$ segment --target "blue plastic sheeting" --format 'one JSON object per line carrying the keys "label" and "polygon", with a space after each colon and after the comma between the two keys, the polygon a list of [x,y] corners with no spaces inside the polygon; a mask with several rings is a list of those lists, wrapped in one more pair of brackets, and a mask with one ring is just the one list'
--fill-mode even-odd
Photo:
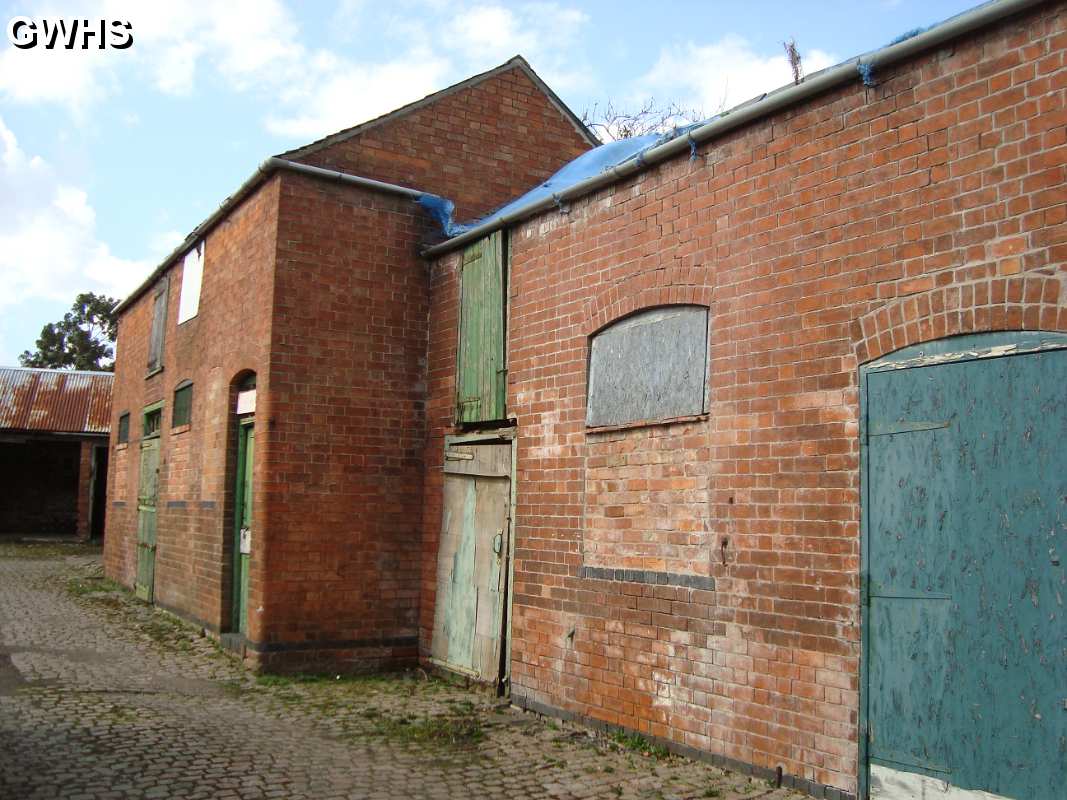
{"label": "blue plastic sheeting", "polygon": [[461,234],[475,227],[495,221],[522,207],[538,201],[557,197],[572,186],[634,158],[640,159],[643,152],[657,145],[681,135],[705,122],[701,122],[665,133],[657,133],[611,142],[592,149],[567,164],[543,183],[484,217],[468,223],[457,223],[453,221],[454,205],[450,200],[432,195],[424,195],[417,200],[440,224],[445,235],[450,238]]}

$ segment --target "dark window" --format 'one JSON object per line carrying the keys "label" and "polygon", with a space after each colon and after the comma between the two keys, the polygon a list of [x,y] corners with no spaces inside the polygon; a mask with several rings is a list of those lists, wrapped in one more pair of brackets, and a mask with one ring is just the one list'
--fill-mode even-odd
{"label": "dark window", "polygon": [[127,443],[129,440],[129,428],[130,416],[128,412],[121,415],[118,420],[117,443]]}
{"label": "dark window", "polygon": [[176,427],[190,424],[191,420],[192,393],[193,387],[192,382],[184,381],[175,389],[174,396],[172,419],[172,427]]}
{"label": "dark window", "polygon": [[148,369],[149,375],[157,372],[163,368],[162,358],[165,334],[169,288],[169,281],[164,277],[154,295],[153,317],[149,344]]}
{"label": "dark window", "polygon": [[608,426],[647,421],[652,422],[703,413],[706,409],[706,388],[708,325],[708,308],[699,306],[667,306],[643,311],[618,321],[593,336],[590,347],[587,417],[587,426]]}
{"label": "dark window", "polygon": [[162,415],[162,406],[152,409],[144,411],[143,424],[143,439],[158,437],[160,434]]}

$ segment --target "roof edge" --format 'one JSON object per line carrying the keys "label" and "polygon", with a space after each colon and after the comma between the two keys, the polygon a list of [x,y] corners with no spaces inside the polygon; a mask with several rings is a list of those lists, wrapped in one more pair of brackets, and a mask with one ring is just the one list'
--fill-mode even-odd
{"label": "roof edge", "polygon": [[334,144],[345,141],[381,125],[412,113],[434,102],[516,68],[522,70],[548,98],[551,104],[567,117],[579,134],[595,147],[601,143],[595,135],[540,77],[522,55],[517,55],[500,65],[465,79],[384,114],[288,151],[278,154],[277,158],[288,159],[302,158]]}
{"label": "roof edge", "polygon": [[59,368],[43,368],[0,365],[0,370],[13,370],[25,372],[50,373],[54,373],[62,375],[75,375],[106,376],[114,379],[114,372],[107,370],[79,370]]}
{"label": "roof edge", "polygon": [[554,207],[561,201],[571,201],[637,173],[642,172],[695,146],[808,99],[852,80],[867,80],[871,70],[888,66],[937,47],[958,37],[990,25],[1016,14],[1044,4],[1050,0],[990,0],[913,35],[804,77],[799,84],[789,84],[749,100],[676,137],[648,149],[596,175],[575,184],[551,198],[534,200],[504,216],[483,224],[421,251],[424,258],[436,258],[465,244]]}
{"label": "roof edge", "polygon": [[147,278],[114,307],[113,313],[121,313],[143,294],[183,255],[276,172],[282,170],[294,172],[318,179],[355,185],[365,189],[404,196],[416,200],[429,193],[420,190],[341,172],[293,162],[277,157],[271,157],[263,161],[253,174],[208,217],[202,222],[149,274]]}

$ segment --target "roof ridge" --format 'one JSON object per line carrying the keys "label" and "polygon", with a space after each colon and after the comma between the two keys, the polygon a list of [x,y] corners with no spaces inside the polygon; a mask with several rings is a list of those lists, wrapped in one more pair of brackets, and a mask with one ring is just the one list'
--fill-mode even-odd
{"label": "roof ridge", "polygon": [[579,133],[592,145],[599,144],[599,140],[580,119],[537,74],[521,54],[517,54],[502,64],[431,93],[419,99],[348,128],[343,129],[291,150],[279,154],[275,157],[290,160],[312,154],[326,147],[352,138],[387,122],[405,116],[449,95],[481,83],[509,70],[517,68],[523,71],[561,113],[569,119]]}

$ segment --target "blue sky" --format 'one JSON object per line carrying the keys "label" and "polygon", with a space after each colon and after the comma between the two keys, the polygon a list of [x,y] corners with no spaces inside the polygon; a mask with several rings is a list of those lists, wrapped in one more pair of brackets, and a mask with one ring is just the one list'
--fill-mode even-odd
{"label": "blue sky", "polygon": [[[781,41],[795,36],[809,72],[882,45],[906,30],[935,23],[977,4],[972,0],[869,0],[865,2],[682,2],[634,3],[593,0],[526,2],[417,0],[306,2],[279,0],[213,2],[0,2],[5,33],[0,42],[0,365],[15,365],[18,353],[33,346],[42,324],[60,318],[80,290],[103,291],[119,298],[139,283],[178,242],[246,179],[264,158],[358,123],[521,54],[579,115],[595,103],[635,107],[648,97],[703,109],[708,115],[790,81]],[[17,50],[7,39],[8,22],[14,17],[127,20],[133,25],[134,46],[126,50]]]}

